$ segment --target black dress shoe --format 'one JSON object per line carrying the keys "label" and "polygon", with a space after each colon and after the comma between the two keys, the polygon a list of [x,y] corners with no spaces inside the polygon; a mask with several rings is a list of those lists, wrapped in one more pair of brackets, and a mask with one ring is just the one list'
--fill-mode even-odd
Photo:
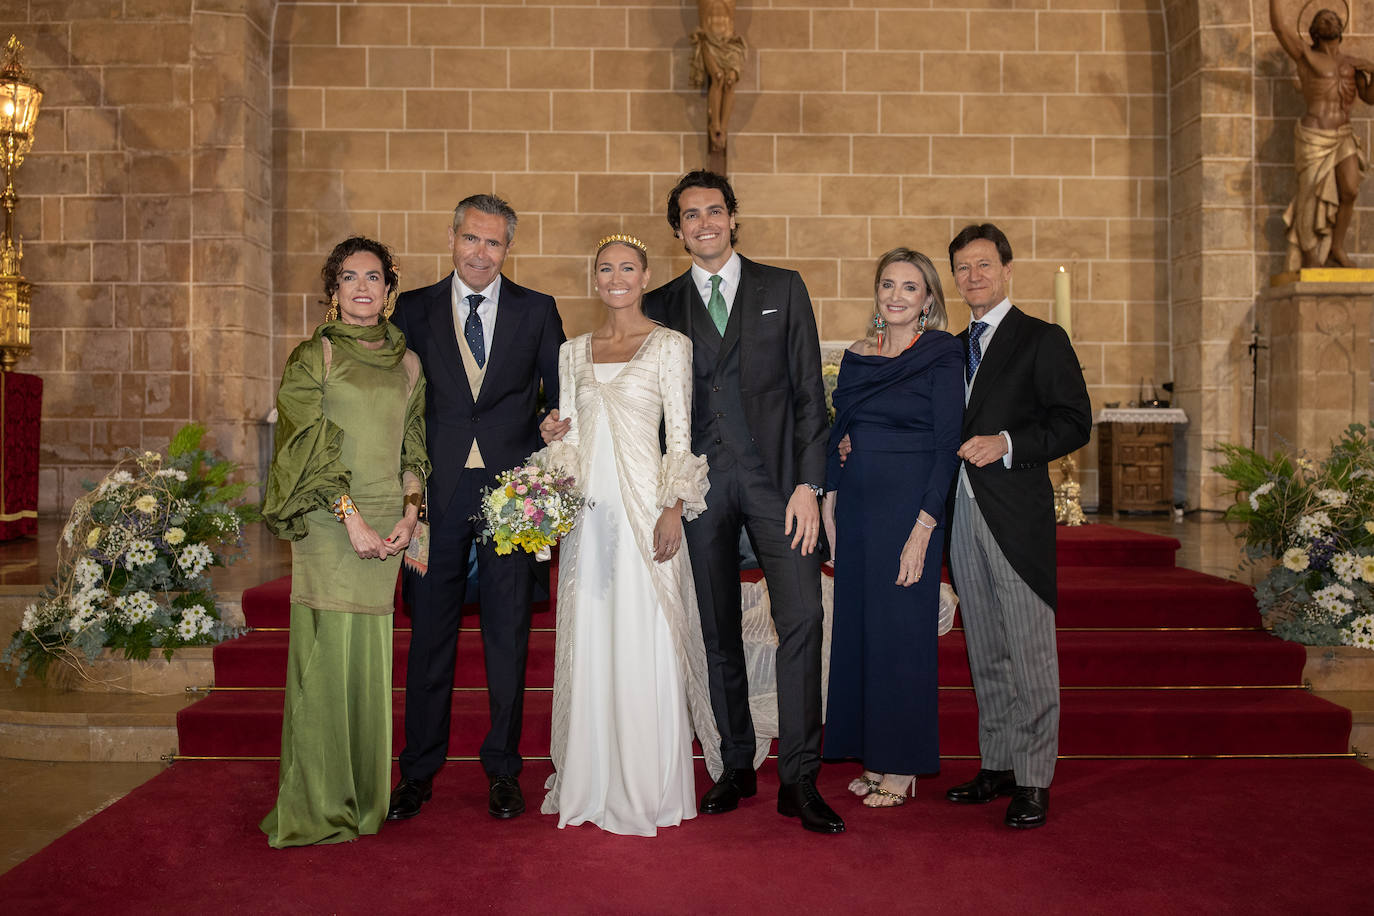
{"label": "black dress shoe", "polygon": [[844,821],[821,797],[811,777],[803,777],[796,783],[780,785],[778,800],[778,812],[789,817],[800,817],[804,829],[825,834],[837,834],[845,831]]}
{"label": "black dress shoe", "polygon": [[1008,827],[1029,829],[1046,825],[1049,803],[1049,788],[1018,786],[1014,790],[1004,821]]}
{"label": "black dress shoe", "polygon": [[387,820],[400,820],[412,818],[420,812],[423,803],[432,798],[432,780],[422,780],[403,777],[391,794],[387,816]]}
{"label": "black dress shoe", "polygon": [[973,780],[950,788],[946,794],[946,799],[951,802],[962,804],[981,804],[988,803],[999,797],[1010,795],[1016,786],[1013,770],[996,770],[980,769]]}
{"label": "black dress shoe", "polygon": [[512,818],[524,812],[526,807],[522,793],[516,778],[511,776],[489,776],[489,799],[488,810],[493,817],[503,819]]}
{"label": "black dress shoe", "polygon": [[721,814],[736,809],[741,799],[756,796],[757,788],[756,772],[752,769],[739,769],[727,767],[712,787],[704,795],[699,806],[699,812],[705,814]]}

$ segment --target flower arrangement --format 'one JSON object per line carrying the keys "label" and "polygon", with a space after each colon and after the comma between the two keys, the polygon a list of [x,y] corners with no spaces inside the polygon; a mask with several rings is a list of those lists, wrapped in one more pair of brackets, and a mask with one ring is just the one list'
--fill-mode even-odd
{"label": "flower arrangement", "polygon": [[543,559],[548,559],[551,547],[572,528],[585,502],[573,477],[558,470],[545,458],[536,455],[530,457],[525,465],[500,473],[496,485],[484,491],[482,505],[486,531],[483,540],[494,539],[496,552],[501,555],[509,554],[518,547]]}
{"label": "flower arrangement", "polygon": [[1282,451],[1269,458],[1242,446],[1223,444],[1215,448],[1226,460],[1213,469],[1235,484],[1236,503],[1227,510],[1226,518],[1244,523],[1245,552],[1249,563],[1274,563],[1256,589],[1257,603],[1277,636],[1310,645],[1352,645],[1374,650],[1374,446],[1365,427],[1354,423],[1332,445],[1329,456],[1319,464],[1304,455],[1292,456]]}
{"label": "flower arrangement", "polygon": [[126,658],[147,659],[155,647],[169,658],[177,647],[210,644],[238,633],[224,625],[209,584],[208,569],[233,562],[243,555],[242,525],[260,518],[257,507],[241,502],[249,484],[228,482],[239,466],[199,447],[206,428],[193,423],[177,431],[164,455],[150,451],[129,454],[98,484],[87,484],[88,494],[77,501],[59,540],[59,572],[37,601],[26,608],[22,623],[0,660],[17,669],[18,681],[30,670],[41,678],[55,659],[80,669],[79,653],[92,662],[104,647],[122,649]]}

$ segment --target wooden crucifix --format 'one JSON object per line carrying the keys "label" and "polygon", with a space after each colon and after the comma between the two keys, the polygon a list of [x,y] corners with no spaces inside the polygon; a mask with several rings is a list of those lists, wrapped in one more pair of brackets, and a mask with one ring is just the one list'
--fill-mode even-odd
{"label": "wooden crucifix", "polygon": [[726,175],[727,127],[733,104],[734,92],[748,48],[746,39],[735,32],[735,0],[698,0],[699,26],[691,35],[694,50],[691,67],[691,82],[694,88],[707,87],[709,169]]}

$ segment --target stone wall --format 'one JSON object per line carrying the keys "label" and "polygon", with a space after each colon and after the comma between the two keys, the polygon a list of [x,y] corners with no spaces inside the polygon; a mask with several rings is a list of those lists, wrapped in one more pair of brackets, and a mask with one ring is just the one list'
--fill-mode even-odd
{"label": "stone wall", "polygon": [[[1075,339],[1096,402],[1135,398],[1139,382],[1169,379],[1167,90],[1162,11],[1141,4],[1091,0],[1056,9],[980,9],[938,0],[931,9],[859,0],[843,9],[778,0],[770,4],[740,2],[737,25],[752,45],[731,124],[730,172],[741,201],[741,252],[801,270],[815,301],[822,338],[845,341],[861,335],[871,303],[872,264],[880,253],[901,243],[925,250],[943,267],[948,239],[967,221],[996,220],[1007,232],[1018,255],[1012,295],[1026,311],[1048,318],[1054,272],[1061,263],[1073,272]],[[428,284],[449,270],[444,235],[453,203],[470,192],[493,191],[509,198],[522,216],[512,257],[514,278],[557,295],[570,335],[593,328],[600,311],[589,281],[589,254],[597,238],[615,230],[638,233],[650,244],[655,277],[664,281],[687,265],[661,214],[667,190],[681,172],[704,163],[705,100],[687,81],[696,3],[565,3],[412,6],[281,2],[274,35],[275,350],[278,361],[319,319],[318,269],[329,246],[350,231],[374,232],[400,252],[407,285]],[[1095,491],[1095,452],[1091,446],[1082,461],[1089,504]],[[945,270],[956,327],[968,319]]]}
{"label": "stone wall", "polygon": [[[0,6],[0,29],[18,32],[48,93],[34,153],[19,175],[27,276],[35,282],[35,356],[20,367],[46,378],[43,510],[55,511],[123,445],[154,445],[187,418],[209,420],[221,447],[253,463],[259,418],[269,410],[281,361],[321,315],[318,270],[330,245],[352,231],[374,234],[398,250],[406,286],[432,283],[448,269],[444,232],[453,203],[476,190],[507,195],[523,215],[508,272],[559,297],[570,334],[593,327],[599,308],[589,284],[589,248],[602,233],[630,230],[649,241],[656,278],[667,279],[687,264],[661,215],[671,181],[705,160],[703,96],[687,84],[695,2],[610,0],[486,3],[308,3],[281,0],[32,0]],[[1095,405],[1137,398],[1139,382],[1175,380],[1192,421],[1184,454],[1191,505],[1216,504],[1204,447],[1249,438],[1248,331],[1257,285],[1273,260],[1274,164],[1287,154],[1255,132],[1286,113],[1282,75],[1253,43],[1267,35],[1267,10],[1236,0],[1043,0],[1007,9],[941,0],[919,9],[887,0],[739,0],[738,26],[752,44],[732,121],[731,173],[741,197],[741,251],[801,270],[814,296],[822,338],[844,341],[862,333],[875,256],[897,243],[917,246],[942,263],[946,240],[968,220],[996,220],[1018,252],[1012,295],[1025,310],[1048,318],[1054,270],[1071,269],[1076,343]],[[1080,455],[1086,505],[1095,503],[1095,445]],[[967,317],[945,273],[956,330]]]}
{"label": "stone wall", "polygon": [[209,425],[218,448],[257,467],[257,422],[273,392],[268,318],[270,219],[268,208],[268,40],[271,4],[199,0],[33,0],[17,9],[9,3],[0,15],[0,32],[16,32],[28,48],[27,62],[45,94],[33,151],[17,175],[25,276],[33,281],[33,354],[19,370],[38,373],[45,381],[39,510],[61,513],[82,490],[81,480],[100,477],[120,448],[162,445],[176,428],[193,418]]}

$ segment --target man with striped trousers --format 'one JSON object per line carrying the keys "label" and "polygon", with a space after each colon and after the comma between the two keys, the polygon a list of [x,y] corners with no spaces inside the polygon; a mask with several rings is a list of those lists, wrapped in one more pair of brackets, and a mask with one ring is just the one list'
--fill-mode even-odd
{"label": "man with striped trousers", "polygon": [[980,769],[972,780],[949,789],[947,799],[959,804],[980,804],[1011,795],[1004,823],[1013,828],[1038,828],[1048,821],[1049,792],[1058,752],[1059,686],[1055,620],[1056,588],[1055,521],[1049,463],[1088,443],[1092,414],[1080,364],[1064,329],[1024,314],[1006,296],[1013,266],[1010,243],[994,224],[967,225],[948,246],[955,283],[972,312],[970,328],[960,335],[966,354],[966,389],[959,478],[952,495],[950,566],[960,606],[979,714]]}

